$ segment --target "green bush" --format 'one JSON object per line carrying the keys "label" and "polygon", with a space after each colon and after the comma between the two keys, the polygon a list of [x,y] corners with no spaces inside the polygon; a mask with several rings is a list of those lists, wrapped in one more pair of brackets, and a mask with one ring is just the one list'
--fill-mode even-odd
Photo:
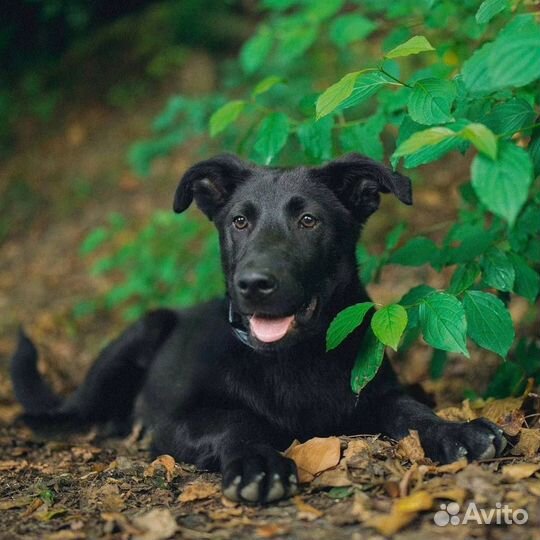
{"label": "green bush", "polygon": [[[513,295],[523,296],[537,310],[540,277],[535,268],[540,262],[540,195],[537,184],[540,171],[540,124],[537,118],[540,95],[540,28],[534,14],[528,14],[523,3],[507,0],[464,1],[436,0],[382,0],[378,2],[334,0],[264,0],[264,17],[240,52],[238,60],[222,69],[222,94],[188,102],[182,97],[173,98],[156,124],[156,138],[136,144],[130,156],[140,172],[147,172],[154,157],[167,153],[208,126],[213,146],[233,151],[262,164],[316,164],[353,150],[380,160],[389,155],[391,164],[409,169],[437,161],[452,152],[473,153],[469,182],[462,185],[458,217],[438,244],[428,237],[409,235],[402,224],[388,233],[384,253],[372,256],[364,247],[358,251],[364,281],[377,278],[383,265],[430,266],[439,272],[450,266],[452,276],[446,288],[439,291],[425,285],[413,288],[397,303],[378,307],[351,377],[353,391],[358,392],[374,376],[381,363],[385,346],[403,350],[420,336],[434,349],[432,376],[441,376],[448,352],[469,356],[469,341],[512,361],[502,363],[487,393],[496,396],[522,392],[528,377],[540,378],[539,348],[514,326],[507,307]],[[103,263],[107,269],[123,271],[126,283],[114,293],[120,301],[137,298],[137,306],[179,299],[184,267],[171,267],[160,297],[153,288],[135,287],[134,283],[166,267],[171,251],[140,253],[153,242],[146,228],[134,242]],[[328,349],[336,347],[375,306],[371,303],[354,305],[339,314],[328,330]],[[198,299],[197,282],[206,293],[209,283],[208,279],[189,282],[191,300]],[[166,228],[174,231],[180,221],[191,223],[187,217],[161,217]],[[126,250],[136,259],[127,263]]]}

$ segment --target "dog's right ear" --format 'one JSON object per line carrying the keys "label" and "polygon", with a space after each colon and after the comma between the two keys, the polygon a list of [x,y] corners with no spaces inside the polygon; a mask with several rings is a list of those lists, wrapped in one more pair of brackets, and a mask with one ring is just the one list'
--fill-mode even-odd
{"label": "dog's right ear", "polygon": [[194,199],[198,207],[212,220],[217,211],[226,204],[235,188],[249,176],[251,171],[248,165],[237,157],[231,154],[225,154],[198,163],[188,169],[181,179],[175,194],[173,208],[176,213],[180,213],[187,209]]}

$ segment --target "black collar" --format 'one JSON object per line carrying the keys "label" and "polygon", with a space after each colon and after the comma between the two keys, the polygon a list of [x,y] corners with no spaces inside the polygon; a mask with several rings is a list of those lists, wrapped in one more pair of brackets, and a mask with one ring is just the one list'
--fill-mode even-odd
{"label": "black collar", "polygon": [[253,349],[255,348],[251,343],[249,337],[249,332],[243,323],[241,316],[236,312],[235,312],[231,301],[229,299],[229,305],[228,318],[234,335],[245,345]]}

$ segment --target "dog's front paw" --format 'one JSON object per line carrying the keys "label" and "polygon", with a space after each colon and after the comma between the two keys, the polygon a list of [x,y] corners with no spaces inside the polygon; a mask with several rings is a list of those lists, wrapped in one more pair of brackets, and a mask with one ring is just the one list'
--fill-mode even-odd
{"label": "dog's front paw", "polygon": [[234,501],[253,503],[265,503],[289,497],[298,491],[298,479],[295,465],[293,461],[284,457],[271,447],[258,446],[246,450],[241,457],[234,459],[223,466],[223,475],[222,486],[224,496]]}
{"label": "dog's front paw", "polygon": [[507,442],[500,428],[484,418],[479,418],[469,422],[441,422],[431,426],[420,435],[422,445],[428,457],[441,463],[449,463],[465,457],[470,461],[480,459],[489,459],[500,455],[506,446]]}

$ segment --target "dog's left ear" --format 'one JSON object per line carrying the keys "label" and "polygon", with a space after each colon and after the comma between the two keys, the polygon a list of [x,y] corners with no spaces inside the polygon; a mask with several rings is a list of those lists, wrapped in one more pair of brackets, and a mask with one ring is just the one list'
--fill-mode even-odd
{"label": "dog's left ear", "polygon": [[327,185],[337,196],[342,203],[353,215],[362,224],[379,206],[380,202],[380,193],[394,193],[399,200],[408,205],[412,205],[412,195],[411,182],[409,178],[391,170],[382,164],[360,154],[352,153],[335,160],[323,166],[313,170],[317,177]]}
{"label": "dog's left ear", "polygon": [[200,209],[212,220],[216,212],[225,205],[235,188],[250,175],[250,167],[239,158],[231,154],[224,154],[198,163],[189,168],[182,177],[175,193],[173,208],[176,213],[180,213],[187,209],[194,199]]}

